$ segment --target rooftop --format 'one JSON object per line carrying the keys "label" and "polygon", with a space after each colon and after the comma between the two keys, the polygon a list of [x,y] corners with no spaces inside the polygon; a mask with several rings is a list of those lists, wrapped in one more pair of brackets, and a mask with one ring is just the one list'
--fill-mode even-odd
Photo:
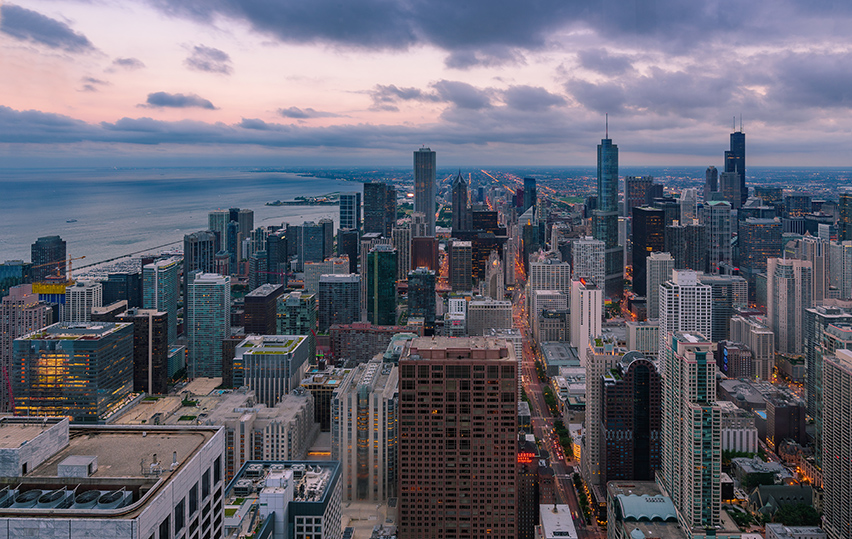
{"label": "rooftop", "polygon": [[403,359],[440,359],[444,356],[455,354],[463,351],[468,353],[467,357],[473,359],[508,359],[515,360],[513,347],[509,347],[505,339],[486,337],[452,337],[436,336],[434,337],[419,337],[412,340],[407,354]]}
{"label": "rooftop", "polygon": [[331,489],[340,474],[340,464],[336,461],[256,461],[252,460],[245,463],[226,487],[225,492],[226,499],[234,500],[238,498],[256,498],[258,494],[265,486],[270,475],[289,471],[292,472],[295,485],[293,502],[316,503],[325,503],[331,494]]}
{"label": "rooftop", "polygon": [[268,296],[272,294],[276,291],[283,288],[283,285],[279,284],[264,284],[248,293],[245,297],[264,297]]}
{"label": "rooftop", "polygon": [[560,538],[565,539],[576,539],[578,536],[571,510],[569,505],[540,505],[540,519],[542,531],[542,537],[545,539]]}
{"label": "rooftop", "polygon": [[4,449],[9,448],[18,448],[33,439],[40,434],[45,431],[47,427],[59,422],[62,418],[45,418],[36,422],[25,420],[17,420],[11,417],[2,417],[0,420],[0,448]]}
{"label": "rooftop", "polygon": [[297,336],[293,335],[269,335],[257,336],[253,335],[247,337],[236,347],[244,354],[289,354],[295,351],[301,343],[307,340],[307,336],[301,335]]}
{"label": "rooftop", "polygon": [[30,333],[20,338],[27,340],[94,340],[102,338],[131,325],[127,323],[97,322],[61,322],[46,327]]}

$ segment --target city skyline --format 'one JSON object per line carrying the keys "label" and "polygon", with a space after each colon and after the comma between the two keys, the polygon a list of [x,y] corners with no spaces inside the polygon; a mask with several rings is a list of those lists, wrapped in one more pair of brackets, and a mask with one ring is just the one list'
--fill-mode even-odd
{"label": "city skyline", "polygon": [[625,165],[722,165],[722,140],[740,114],[749,137],[749,166],[846,165],[844,133],[849,129],[847,64],[850,54],[845,28],[852,11],[838,4],[822,7],[803,2],[700,5],[608,4],[583,10],[561,5],[456,8],[447,4],[368,2],[339,11],[321,3],[303,11],[283,4],[273,9],[250,0],[230,3],[114,2],[87,3],[32,0],[25,6],[6,2],[0,9],[0,67],[9,75],[0,82],[0,154],[9,166],[169,163],[406,164],[405,153],[425,143],[440,153],[446,166],[473,161],[509,165],[591,165],[594,142],[604,133],[604,113],[611,115],[611,136],[620,144]]}

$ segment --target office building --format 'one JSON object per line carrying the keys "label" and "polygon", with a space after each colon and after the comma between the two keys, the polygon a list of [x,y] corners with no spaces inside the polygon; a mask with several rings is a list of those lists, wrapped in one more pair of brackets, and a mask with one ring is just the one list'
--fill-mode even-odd
{"label": "office building", "polygon": [[711,320],[711,330],[708,336],[712,342],[718,342],[730,338],[730,320],[737,308],[748,306],[748,284],[744,278],[736,275],[714,275],[698,274],[698,283],[711,286],[712,291]]}
{"label": "office building", "polygon": [[319,282],[318,305],[318,332],[327,333],[333,324],[349,324],[359,320],[361,311],[360,300],[360,275],[353,273],[342,275],[322,275]]}
{"label": "office building", "polygon": [[632,258],[633,280],[633,291],[640,296],[646,296],[646,276],[647,258],[651,253],[663,251],[665,247],[664,234],[665,230],[664,221],[664,209],[641,206],[633,209],[633,241]]}
{"label": "office building", "polygon": [[79,281],[70,286],[66,287],[65,298],[65,303],[62,314],[61,320],[68,323],[81,322],[89,322],[91,319],[92,308],[103,306],[103,289],[101,283],[92,281]]}
{"label": "office building", "polygon": [[364,183],[364,233],[378,233],[387,238],[391,238],[391,233],[396,221],[396,191],[393,185],[379,182]]}
{"label": "office building", "polygon": [[651,481],[660,466],[661,450],[661,378],[652,359],[646,358],[634,352],[624,355],[614,368],[602,376],[601,429],[601,474],[603,483],[620,480]]}
{"label": "office building", "polygon": [[734,173],[739,177],[740,205],[744,204],[748,198],[748,189],[745,182],[746,174],[745,149],[745,135],[740,125],[740,130],[734,132],[730,134],[730,150],[724,152],[725,166],[725,173]]}
{"label": "office building", "polygon": [[838,350],[834,356],[825,356],[823,369],[822,465],[824,494],[823,499],[823,526],[829,538],[838,539],[852,536],[852,499],[849,495],[852,490],[852,421],[849,411],[852,406],[852,352],[845,350]]}
{"label": "office building", "polygon": [[9,288],[24,284],[31,284],[31,272],[32,264],[19,260],[8,260],[0,265],[0,298],[5,297],[9,292]]}
{"label": "office building", "polygon": [[698,198],[698,188],[686,188],[681,191],[681,194],[679,199],[680,211],[679,221],[682,222],[689,223],[698,218],[697,210]]}
{"label": "office building", "polygon": [[393,364],[374,359],[349,371],[342,383],[334,391],[331,403],[331,419],[332,459],[341,463],[342,498],[349,501],[364,500],[380,503],[397,495],[398,482],[399,404],[399,379],[398,368]]}
{"label": "office building", "polygon": [[437,239],[433,237],[426,237],[412,236],[411,245],[411,267],[426,267],[430,270],[440,272],[439,261],[439,243]]}
{"label": "office building", "polygon": [[13,344],[13,358],[10,372],[15,414],[27,416],[71,416],[75,422],[94,423],[103,421],[120,406],[133,389],[133,326],[125,323],[58,323],[35,331],[15,340]]}
{"label": "office building", "polygon": [[468,203],[468,184],[459,172],[453,180],[451,185],[452,197],[452,232],[455,234],[462,231],[468,231],[472,229],[471,212]]}
{"label": "office building", "polygon": [[751,352],[745,344],[724,340],[719,341],[715,356],[717,366],[720,372],[729,378],[739,379],[740,378],[753,379],[757,376],[754,370],[754,362]]}
{"label": "office building", "polygon": [[811,262],[813,274],[813,283],[812,300],[815,306],[828,297],[829,289],[829,277],[831,271],[829,257],[829,241],[806,234],[804,237],[787,242],[787,250],[792,249],[792,256],[785,252],[784,258],[790,257]]}
{"label": "office building", "polygon": [[[399,360],[400,398],[399,478],[399,536],[415,539],[445,537],[449,534],[459,537],[482,537],[487,534],[500,539],[516,538],[517,364],[513,349],[502,340],[481,337],[461,339],[435,337],[412,339],[408,352]],[[429,384],[432,389],[428,396],[418,396],[417,388]],[[483,415],[488,399],[500,406],[490,406],[491,414]],[[437,424],[459,426],[437,429]],[[430,429],[417,426],[429,422]],[[465,401],[469,393],[471,404]]]}
{"label": "office building", "polygon": [[598,145],[597,166],[598,209],[593,212],[593,237],[605,243],[605,281],[602,286],[607,297],[620,297],[623,285],[623,248],[618,242],[618,147],[607,137]]}
{"label": "office building", "polygon": [[839,193],[837,231],[837,240],[841,242],[852,240],[852,188],[847,186],[839,188]]}
{"label": "office building", "polygon": [[512,308],[512,302],[505,300],[494,300],[489,298],[477,299],[470,300],[467,304],[467,330],[469,337],[486,335],[492,329],[509,329],[513,327]]}
{"label": "office building", "polygon": [[772,378],[775,360],[775,341],[773,332],[764,324],[753,317],[737,316],[730,317],[730,340],[739,343],[743,343],[751,353],[753,364],[751,371],[755,378],[768,381]]}
{"label": "office building", "polygon": [[675,267],[675,261],[671,254],[666,252],[653,252],[647,257],[646,264],[646,293],[647,319],[652,320],[659,318],[659,286],[665,282],[671,279],[673,270]]}
{"label": "office building", "polygon": [[602,437],[602,430],[603,376],[616,366],[626,351],[618,347],[615,338],[610,334],[599,333],[594,340],[588,340],[586,346],[581,353],[581,364],[585,367],[586,383],[586,401],[585,422],[586,428],[580,458],[581,473],[596,500],[601,500],[600,487],[605,485],[603,472],[601,468],[602,457],[601,452],[605,446],[605,441]]}
{"label": "office building", "polygon": [[8,418],[1,420],[0,436],[16,439],[15,448],[7,448],[9,465],[3,474],[15,483],[6,491],[7,507],[0,510],[0,525],[11,537],[103,537],[127,539],[139,537],[154,538],[199,536],[223,539],[223,481],[222,466],[225,442],[221,427],[186,427],[69,425],[66,418]]}
{"label": "office building", "polygon": [[397,252],[397,280],[405,280],[411,268],[411,228],[407,227],[394,227],[392,231],[392,244]]}
{"label": "office building", "polygon": [[731,238],[732,234],[732,224],[731,205],[723,201],[713,201],[702,206],[699,213],[701,222],[704,226],[707,237],[706,243],[708,252],[708,272],[713,273],[719,273],[719,264],[724,263],[730,264],[732,260]]}
{"label": "office building", "polygon": [[361,193],[356,191],[354,192],[342,192],[339,196],[339,229],[361,230]]}
{"label": "office building", "polygon": [[328,367],[323,370],[315,367],[309,369],[301,381],[300,387],[310,393],[314,400],[315,420],[320,426],[321,432],[330,432],[331,424],[331,405],[334,392],[343,382],[348,370],[340,368]]}
{"label": "office building", "polygon": [[11,396],[8,390],[11,383],[10,375],[13,357],[13,341],[22,336],[40,329],[52,323],[52,311],[49,306],[39,303],[38,294],[32,293],[32,284],[12,286],[9,290],[9,294],[0,300],[0,377],[0,398],[0,411],[7,412],[12,412]]}
{"label": "office building", "polygon": [[319,280],[322,275],[331,274],[348,274],[350,266],[349,261],[343,256],[338,258],[328,258],[324,261],[320,262],[309,262],[304,265],[303,290],[309,294],[317,294],[319,289]]}
{"label": "office building", "polygon": [[407,297],[408,307],[408,318],[423,318],[424,336],[434,336],[436,315],[436,277],[434,272],[425,268],[418,268],[408,274],[408,293]]}
{"label": "office building", "polygon": [[141,272],[121,272],[108,274],[106,281],[101,281],[102,289],[102,301],[103,305],[108,305],[120,301],[127,301],[128,308],[137,308],[142,306],[142,276]]}
{"label": "office building", "polygon": [[695,271],[706,271],[708,256],[706,227],[692,220],[688,222],[677,221],[665,227],[665,251],[671,253],[677,269],[689,269]]}
{"label": "office building", "polygon": [[647,356],[653,355],[655,358],[658,354],[659,340],[659,323],[656,319],[646,321],[629,321],[625,323],[627,330],[626,346],[629,351],[637,351]]}
{"label": "office building", "polygon": [[299,386],[306,372],[310,356],[309,338],[304,335],[271,335],[257,336],[248,336],[237,346],[234,361],[234,385],[246,386],[255,393],[258,402],[272,408],[286,395]]}
{"label": "office building", "polygon": [[576,279],[572,284],[570,299],[571,304],[570,313],[570,328],[571,344],[579,351],[586,351],[588,341],[600,335],[603,318],[603,290],[595,283]]}
{"label": "office building", "polygon": [[415,189],[414,212],[423,214],[425,221],[425,236],[435,237],[436,201],[437,197],[436,190],[436,153],[429,148],[424,147],[414,152],[414,171]]}
{"label": "office building", "polygon": [[227,250],[227,226],[231,219],[230,210],[219,209],[208,212],[208,230],[213,231],[217,238],[216,251]]}
{"label": "office building", "polygon": [[[178,257],[171,257],[166,259],[157,261],[143,266],[142,278],[143,284],[143,308],[166,312],[168,316],[169,327],[168,332],[168,338],[170,345],[177,340],[177,309],[179,290],[179,273],[182,260]],[[188,279],[186,274],[183,279]],[[185,311],[187,301],[185,300]]]}
{"label": "office building", "polygon": [[356,322],[348,325],[332,325],[329,331],[331,343],[331,353],[334,363],[339,365],[347,362],[362,363],[367,361],[379,353],[385,352],[396,335],[402,333],[412,336],[423,329],[409,326],[378,326],[367,323]]}
{"label": "office building", "polygon": [[450,262],[449,266],[450,282],[453,291],[469,291],[473,289],[472,274],[472,245],[470,241],[452,240],[450,247],[449,258]]}
{"label": "office building", "polygon": [[806,261],[772,258],[767,261],[767,319],[770,327],[775,335],[776,352],[783,354],[804,354],[804,313],[811,305],[812,277],[812,265]]}
{"label": "office building", "polygon": [[[366,274],[368,266],[367,261],[368,255],[375,246],[380,245],[392,245],[392,239],[383,237],[378,233],[367,233],[362,236],[360,246],[360,260],[361,288],[361,305],[364,310],[363,315],[366,316],[367,296],[367,285]],[[432,238],[436,243],[436,262],[437,260],[437,241]]]}
{"label": "office building", "polygon": [[739,175],[735,172],[722,172],[719,176],[719,190],[717,199],[723,200],[729,203],[733,209],[738,210],[742,207],[741,198],[741,188]]}
{"label": "office building", "polygon": [[718,191],[718,171],[715,166],[710,165],[706,170],[705,174],[704,197],[705,203],[713,199],[711,194]]}
{"label": "office building", "polygon": [[481,295],[500,300],[505,297],[505,272],[501,258],[497,251],[491,251],[488,261],[485,267],[485,274],[483,279],[480,283]]}
{"label": "office building", "polygon": [[129,309],[115,316],[115,322],[133,323],[133,392],[145,392],[151,395],[168,393],[169,371],[168,367],[169,347],[167,340],[168,324],[168,314],[160,311],[140,309]]}
{"label": "office building", "polygon": [[[197,270],[207,273],[215,272],[215,256],[218,250],[216,234],[211,230],[204,230],[189,234],[184,236],[183,276],[187,276],[191,272]],[[184,280],[183,296],[186,297],[187,293]],[[128,305],[131,307],[140,305]],[[104,304],[109,304],[109,301]]]}
{"label": "office building", "polygon": [[[296,245],[295,238],[288,238],[287,233],[282,230],[267,236],[266,263],[266,267],[259,280],[261,284],[265,283],[276,284],[286,284],[286,274],[290,271],[289,254],[290,244]],[[262,267],[262,260],[259,265]]]}
{"label": "office building", "polygon": [[765,528],[766,530],[766,539],[825,539],[829,536],[820,528],[815,526],[786,526],[783,524],[767,523]]}
{"label": "office building", "polygon": [[397,301],[396,292],[396,272],[397,268],[396,259],[397,254],[391,245],[377,245],[367,253],[366,271],[362,272],[366,275],[367,319],[370,323],[377,325],[394,325],[396,321],[396,305]]}
{"label": "office building", "polygon": [[846,241],[842,242],[828,242],[829,260],[829,276],[828,283],[831,288],[836,289],[836,293],[839,299],[852,299],[852,241]]}
{"label": "office building", "polygon": [[740,266],[759,272],[766,271],[766,259],[780,257],[782,253],[782,226],[779,219],[761,219],[749,218],[738,224],[738,241],[740,253]]}
{"label": "office building", "polygon": [[222,377],[222,342],[231,336],[230,311],[231,277],[216,274],[195,272],[186,277],[191,281],[187,284],[188,298],[185,305],[186,315],[186,333],[189,356],[189,377]]}
{"label": "office building", "polygon": [[[531,434],[519,435],[517,454],[517,463],[518,477],[517,488],[518,500],[517,517],[518,539],[535,539],[535,533],[539,520],[539,472],[541,452],[535,442],[535,436]],[[519,428],[523,430],[525,419],[519,419]],[[519,402],[519,408],[529,407],[527,402]],[[525,413],[519,412],[520,417]]]}
{"label": "office building", "polygon": [[47,236],[38,238],[31,246],[31,276],[32,282],[39,282],[44,280],[48,276],[53,276],[66,277],[66,242],[58,236]]}
{"label": "office building", "polygon": [[525,213],[527,210],[536,206],[537,198],[536,178],[526,177],[523,181],[523,205],[521,213]]}
{"label": "office building", "polygon": [[721,410],[716,401],[716,367],[713,358],[714,345],[698,332],[675,331],[669,334],[664,345],[664,366],[662,404],[662,441],[663,451],[661,469],[657,479],[678,509],[679,519],[685,530],[714,529],[721,524]]}
{"label": "office building", "polygon": [[605,283],[605,245],[603,241],[595,239],[591,237],[585,237],[571,241],[571,262],[573,269],[572,279],[577,280],[584,279],[596,283]]}
{"label": "office building", "polygon": [[301,335],[307,337],[308,355],[312,363],[316,355],[316,338],[315,334],[317,325],[317,298],[315,294],[311,294],[300,291],[292,291],[277,298],[277,335]]}
{"label": "office building", "polygon": [[697,273],[689,270],[673,270],[672,279],[662,284],[659,291],[660,296],[659,301],[659,333],[660,343],[658,348],[660,360],[664,365],[666,350],[667,344],[675,333],[681,331],[699,333],[703,335],[710,335],[712,327],[712,287],[699,283]]}
{"label": "office building", "polygon": [[538,290],[553,290],[561,292],[567,296],[571,294],[571,265],[566,262],[561,262],[557,259],[553,258],[548,258],[537,262],[530,262],[529,269],[528,284],[531,292]]}
{"label": "office building", "polygon": [[359,231],[354,229],[345,229],[341,227],[338,231],[337,253],[339,257],[347,256],[349,260],[349,269],[348,273],[357,273],[358,269],[360,237]]}
{"label": "office building", "polygon": [[290,241],[291,233],[295,235],[296,241],[296,248],[297,262],[296,271],[304,271],[305,264],[308,262],[322,262],[326,257],[326,251],[330,249],[327,227],[322,222],[318,224],[312,221],[308,221],[299,226],[288,226],[287,236]]}
{"label": "office building", "polygon": [[246,335],[272,335],[277,333],[277,301],[284,291],[284,286],[277,284],[264,284],[245,295],[244,302],[244,331]]}
{"label": "office building", "polygon": [[634,176],[625,176],[625,201],[624,216],[629,217],[633,215],[633,208],[650,204],[655,197],[662,196],[662,188],[659,193],[655,192],[654,186],[663,187],[659,184],[654,184],[654,178],[651,176],[644,176],[640,177]]}

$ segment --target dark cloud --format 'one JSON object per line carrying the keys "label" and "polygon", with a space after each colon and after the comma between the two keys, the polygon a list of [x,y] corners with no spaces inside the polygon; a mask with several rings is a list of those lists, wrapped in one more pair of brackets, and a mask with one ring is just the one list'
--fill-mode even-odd
{"label": "dark cloud", "polygon": [[789,105],[829,108],[852,108],[852,72],[848,69],[852,62],[852,52],[824,53],[809,52],[783,54],[773,62],[773,72],[777,81],[769,95],[769,100],[776,101]]}
{"label": "dark cloud", "polygon": [[452,51],[445,60],[445,65],[450,68],[464,70],[476,67],[498,67],[506,65],[521,64],[525,61],[523,55],[509,47],[491,45],[478,50],[469,49]]}
{"label": "dark cloud", "polygon": [[627,98],[625,90],[621,84],[610,82],[605,82],[598,84],[578,79],[574,79],[566,83],[566,88],[580,104],[589,109],[598,113],[617,113],[621,112],[625,104]]}
{"label": "dark cloud", "polygon": [[34,11],[12,4],[2,4],[0,8],[0,31],[20,40],[38,43],[52,48],[74,53],[86,52],[94,50],[92,43],[83,35],[72,30],[66,23],[58,21]]}
{"label": "dark cloud", "polygon": [[460,108],[469,109],[481,109],[491,106],[491,100],[487,91],[479,89],[467,83],[456,81],[441,80],[433,85],[438,95],[443,101],[448,102]]}
{"label": "dark cloud", "polygon": [[165,92],[155,92],[148,95],[146,105],[140,105],[152,108],[161,108],[165,107],[172,108],[190,108],[194,107],[215,110],[216,108],[210,101],[194,94],[172,94]]}
{"label": "dark cloud", "polygon": [[621,75],[632,68],[632,59],[628,56],[609,53],[606,49],[588,49],[578,52],[578,58],[581,66],[587,69],[609,76],[614,76]]}
{"label": "dark cloud", "polygon": [[191,54],[184,62],[186,66],[193,70],[230,75],[232,72],[232,68],[230,56],[223,51],[218,49],[201,45],[194,47]]}
{"label": "dark cloud", "polygon": [[550,93],[545,88],[520,85],[522,86],[510,86],[504,93],[504,100],[509,107],[515,109],[523,111],[542,111],[554,106],[564,105],[566,102],[564,98],[558,95]]}
{"label": "dark cloud", "polygon": [[297,107],[290,107],[285,109],[283,108],[278,110],[279,115],[285,118],[300,119],[324,118],[333,117],[340,117],[340,115],[330,112],[318,111],[312,108],[301,109]]}
{"label": "dark cloud", "polygon": [[87,92],[94,92],[98,91],[99,86],[109,85],[109,82],[95,78],[91,77],[85,77],[81,80],[82,86],[80,91]]}
{"label": "dark cloud", "polygon": [[119,67],[124,68],[130,70],[134,70],[144,68],[145,64],[140,60],[136,58],[117,58],[113,61],[113,65]]}
{"label": "dark cloud", "polygon": [[251,129],[265,131],[272,129],[272,125],[264,121],[259,119],[255,119],[243,118],[239,124],[236,124],[240,127],[246,129]]}

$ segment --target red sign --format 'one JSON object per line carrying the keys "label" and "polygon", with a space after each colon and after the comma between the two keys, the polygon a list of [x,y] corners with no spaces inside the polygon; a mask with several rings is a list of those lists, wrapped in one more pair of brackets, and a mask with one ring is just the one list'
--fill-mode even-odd
{"label": "red sign", "polygon": [[525,464],[532,463],[535,457],[535,453],[529,452],[522,452],[517,454],[517,462]]}

